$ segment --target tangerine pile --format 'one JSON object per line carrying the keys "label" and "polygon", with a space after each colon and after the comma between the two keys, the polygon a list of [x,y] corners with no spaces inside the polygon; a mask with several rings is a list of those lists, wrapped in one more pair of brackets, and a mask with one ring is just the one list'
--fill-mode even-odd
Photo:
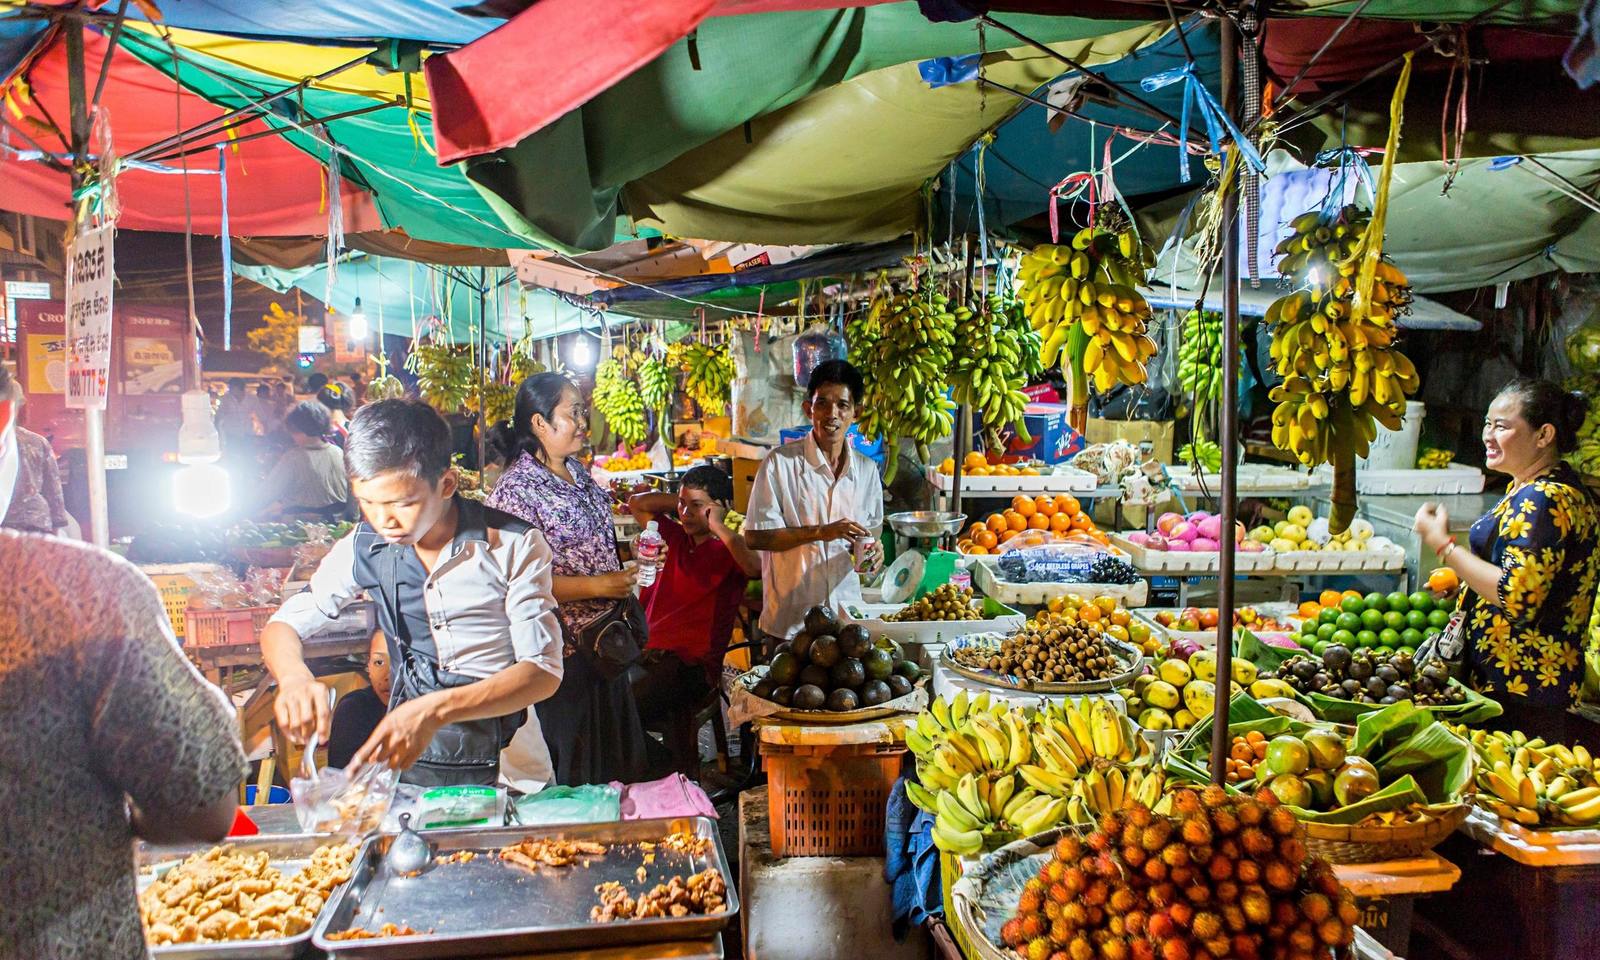
{"label": "tangerine pile", "polygon": [[990,515],[985,521],[973,524],[959,540],[958,547],[962,553],[983,555],[996,552],[999,545],[1020,537],[1020,545],[1034,545],[1062,541],[1076,541],[1109,545],[1109,539],[1083,510],[1079,501],[1069,494],[1028,496],[1024,494],[1014,497],[1010,508]]}
{"label": "tangerine pile", "polygon": [[[1038,476],[1042,473],[1037,467],[1030,465],[1017,466],[1013,464],[1001,463],[990,464],[983,453],[975,451],[967,454],[963,460],[963,472],[969,476],[998,476],[1003,477]],[[954,474],[954,458],[945,458],[938,467],[938,472],[947,476]]]}

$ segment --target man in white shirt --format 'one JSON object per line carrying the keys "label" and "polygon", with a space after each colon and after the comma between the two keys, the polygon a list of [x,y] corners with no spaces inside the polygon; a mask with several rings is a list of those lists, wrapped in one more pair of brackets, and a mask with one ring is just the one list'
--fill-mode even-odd
{"label": "man in white shirt", "polygon": [[814,428],[807,436],[779,447],[765,458],[755,478],[743,533],[750,548],[761,552],[764,594],[760,631],[776,639],[785,639],[801,628],[806,610],[820,603],[837,613],[845,603],[861,599],[860,580],[855,570],[855,541],[870,538],[871,563],[875,565],[881,555],[877,539],[883,523],[883,492],[877,464],[852,448],[847,436],[865,388],[859,371],[846,361],[829,361],[819,365],[810,376],[804,409]]}

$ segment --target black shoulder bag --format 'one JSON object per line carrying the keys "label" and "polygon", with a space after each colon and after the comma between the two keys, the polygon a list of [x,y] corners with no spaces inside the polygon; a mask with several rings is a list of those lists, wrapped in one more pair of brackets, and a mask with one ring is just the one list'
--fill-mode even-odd
{"label": "black shoulder bag", "polygon": [[615,601],[607,612],[581,629],[574,639],[579,654],[588,658],[596,670],[607,680],[612,680],[624,673],[641,658],[649,634],[643,606],[636,596],[630,595],[624,599]]}

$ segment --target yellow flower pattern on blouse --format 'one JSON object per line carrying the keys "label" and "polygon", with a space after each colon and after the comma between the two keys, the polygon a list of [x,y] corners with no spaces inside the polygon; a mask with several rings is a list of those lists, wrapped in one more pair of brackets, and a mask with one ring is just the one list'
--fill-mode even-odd
{"label": "yellow flower pattern on blouse", "polygon": [[1465,590],[1461,603],[1467,614],[1468,650],[1477,687],[1489,695],[1526,697],[1530,701],[1563,707],[1571,704],[1582,681],[1582,650],[1600,576],[1600,509],[1573,469],[1563,463],[1549,473],[1525,485],[1512,487],[1498,504],[1473,525],[1469,539],[1472,552],[1502,568],[1498,597],[1484,598]]}

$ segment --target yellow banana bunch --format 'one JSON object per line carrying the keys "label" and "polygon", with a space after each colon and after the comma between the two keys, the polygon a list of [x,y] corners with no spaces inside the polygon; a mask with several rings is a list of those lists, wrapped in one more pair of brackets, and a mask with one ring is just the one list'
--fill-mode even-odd
{"label": "yellow banana bunch", "polygon": [[1019,269],[1019,299],[1031,325],[1041,336],[1041,362],[1047,368],[1064,361],[1074,330],[1083,337],[1082,368],[1101,392],[1119,383],[1138,384],[1149,379],[1144,365],[1158,350],[1147,333],[1150,305],[1135,288],[1154,263],[1155,253],[1131,228],[1116,230],[1097,226],[1081,229],[1068,245],[1044,244],[1024,256]]}
{"label": "yellow banana bunch", "polygon": [[1450,729],[1472,743],[1475,753],[1475,778],[1478,789],[1477,802],[1500,817],[1530,827],[1557,825],[1572,826],[1592,826],[1600,824],[1600,766],[1585,747],[1548,743],[1541,738],[1530,739],[1520,731],[1484,731],[1455,726]]}
{"label": "yellow banana bunch", "polygon": [[949,377],[956,401],[970,405],[981,417],[985,428],[985,446],[991,449],[1003,448],[1001,428],[1011,424],[1021,438],[1028,438],[1023,425],[1023,412],[1028,400],[1022,390],[1032,376],[1043,372],[1038,335],[1031,330],[1016,301],[990,296],[979,311],[965,305],[955,308],[955,360]]}
{"label": "yellow banana bunch", "polygon": [[669,346],[667,354],[667,365],[680,369],[687,374],[684,381],[684,392],[696,401],[707,416],[717,417],[725,414],[731,395],[731,385],[736,373],[735,362],[726,344],[682,343]]}
{"label": "yellow banana bunch", "polygon": [[1121,809],[1131,799],[1153,809],[1161,798],[1165,787],[1165,773],[1159,769],[1125,771],[1118,767],[1107,765],[1105,769],[1097,767],[1084,777],[1074,782],[1068,801],[1068,821],[1074,823],[1096,823],[1101,815]]}
{"label": "yellow banana bunch", "polygon": [[592,401],[594,408],[604,416],[609,427],[623,443],[631,447],[643,441],[649,432],[645,414],[645,403],[637,383],[626,376],[618,359],[608,358],[597,366]]}
{"label": "yellow banana bunch", "polygon": [[1335,468],[1330,531],[1343,532],[1355,515],[1354,460],[1366,456],[1379,424],[1398,430],[1407,398],[1421,386],[1414,364],[1393,345],[1397,334],[1395,317],[1406,310],[1411,298],[1405,275],[1390,263],[1378,260],[1371,297],[1359,303],[1356,295],[1359,252],[1382,238],[1367,238],[1371,216],[1351,205],[1326,218],[1317,210],[1291,220],[1293,234],[1278,246],[1280,272],[1295,289],[1269,306],[1265,319],[1272,332],[1270,355],[1282,383],[1271,391],[1273,443],[1308,466],[1331,462]]}
{"label": "yellow banana bunch", "polygon": [[895,453],[902,438],[915,441],[921,459],[927,462],[929,444],[948,435],[953,427],[955,402],[944,395],[953,362],[957,316],[945,294],[925,291],[904,292],[874,303],[864,320],[849,326],[852,355],[866,382],[866,395],[858,406],[858,427],[865,436],[884,436],[888,452],[884,482],[892,483],[899,460]]}

